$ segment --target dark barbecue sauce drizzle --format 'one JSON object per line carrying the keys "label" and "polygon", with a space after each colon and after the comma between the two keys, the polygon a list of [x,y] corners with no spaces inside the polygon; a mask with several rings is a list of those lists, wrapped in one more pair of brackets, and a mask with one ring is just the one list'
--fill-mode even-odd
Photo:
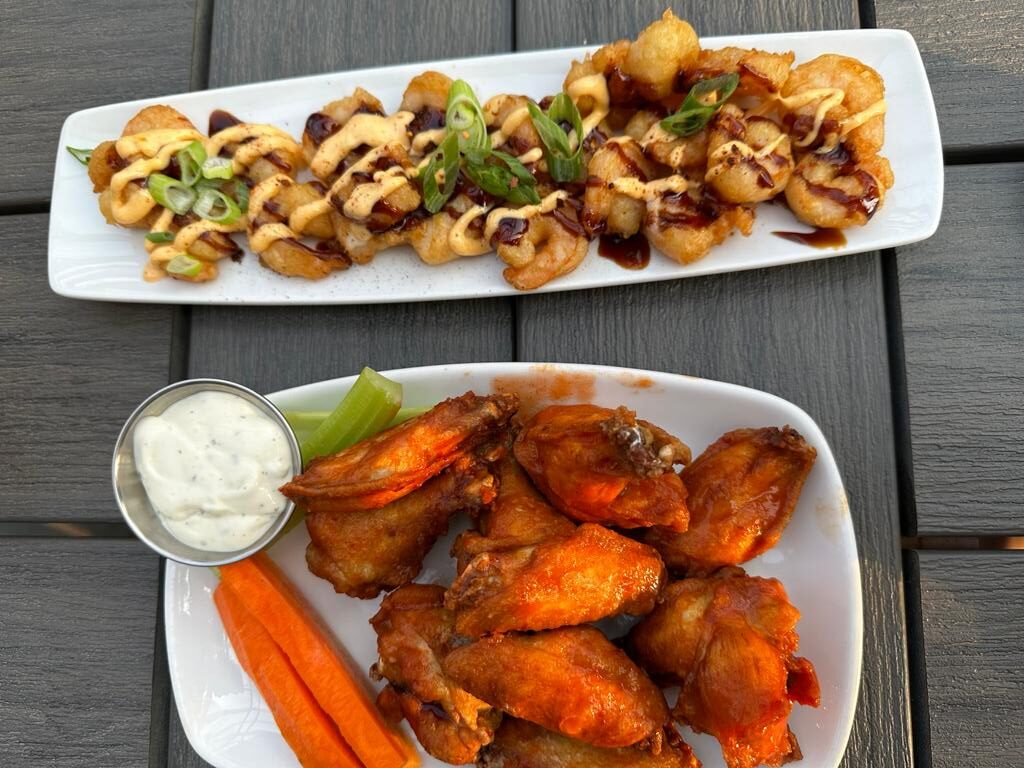
{"label": "dark barbecue sauce drizzle", "polygon": [[626,238],[616,235],[604,235],[600,236],[598,251],[599,255],[613,261],[621,267],[628,269],[637,270],[646,267],[650,261],[650,249],[648,241],[641,232],[630,237]]}
{"label": "dark barbecue sauce drizzle", "polygon": [[772,231],[774,235],[783,239],[811,246],[819,249],[838,248],[846,245],[847,241],[841,229],[817,228],[810,232],[782,231]]}
{"label": "dark barbecue sauce drizzle", "polygon": [[208,131],[208,135],[212,136],[221,131],[239,124],[243,122],[230,113],[224,110],[217,109],[211,112],[209,118]]}

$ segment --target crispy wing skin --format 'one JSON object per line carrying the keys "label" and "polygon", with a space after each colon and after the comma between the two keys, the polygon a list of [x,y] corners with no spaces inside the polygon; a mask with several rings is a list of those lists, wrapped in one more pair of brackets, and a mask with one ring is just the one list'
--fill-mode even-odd
{"label": "crispy wing skin", "polygon": [[337,592],[360,598],[373,598],[382,591],[411,582],[420,572],[423,560],[437,539],[447,531],[449,520],[454,513],[464,510],[475,510],[494,499],[496,482],[484,463],[465,457],[412,493],[379,509],[338,514],[322,511],[308,513],[306,523],[311,539],[306,552],[307,565],[312,573],[332,583]]}
{"label": "crispy wing skin", "polygon": [[662,744],[661,730],[668,720],[668,709],[661,691],[627,656],[594,627],[584,626],[551,630],[530,635],[514,634],[491,636],[454,649],[443,661],[445,672],[473,695],[510,714],[597,746],[610,747],[630,746],[648,740],[655,749]]}
{"label": "crispy wing skin", "polygon": [[790,604],[780,581],[751,577],[738,568],[725,568],[709,578],[693,578],[671,584],[664,591],[657,607],[631,631],[626,644],[644,668],[661,682],[682,686],[673,716],[699,732],[711,733],[719,740],[728,768],[753,768],[760,765],[778,766],[800,756],[798,744],[787,723],[793,700],[815,707],[820,703],[820,690],[812,663],[794,655],[799,643],[795,628],[800,612]]}
{"label": "crispy wing skin", "polygon": [[444,588],[437,585],[409,584],[387,595],[371,622],[378,636],[379,660],[370,672],[375,679],[385,678],[390,682],[378,698],[378,704],[386,716],[394,722],[406,718],[424,749],[439,759],[454,764],[472,763],[481,747],[491,741],[501,716],[499,712],[459,687],[442,669],[440,659],[450,651],[455,640],[453,615],[443,607]]}
{"label": "crispy wing skin", "polygon": [[472,559],[482,553],[504,551],[532,545],[551,539],[568,537],[575,529],[575,524],[550,506],[534,487],[514,458],[506,452],[495,465],[498,482],[498,494],[490,509],[482,513],[478,520],[478,530],[470,530],[458,535],[451,552],[457,561],[457,570],[461,573]]}
{"label": "crispy wing skin", "polygon": [[666,742],[658,754],[635,747],[601,748],[550,731],[527,721],[506,717],[498,731],[494,742],[483,750],[477,764],[478,768],[700,768],[700,762],[672,727],[666,729]]}
{"label": "crispy wing skin", "polygon": [[642,615],[652,610],[666,574],[664,565],[654,549],[595,524],[584,523],[569,536],[507,551],[483,553],[473,559],[448,590],[444,603],[456,613],[456,626],[459,633],[471,637],[510,631],[535,631],[585,623],[621,613]]}
{"label": "crispy wing skin", "polygon": [[791,427],[735,430],[722,436],[680,474],[688,493],[687,503],[690,511],[690,528],[682,533],[654,527],[644,539],[659,550],[670,569],[691,575],[709,573],[722,566],[744,563],[774,546],[788,523],[816,457],[816,451]]}
{"label": "crispy wing skin", "polygon": [[341,513],[380,508],[410,493],[458,459],[486,443],[498,440],[518,406],[518,397],[508,394],[481,396],[468,392],[462,396],[444,401],[426,413],[333,455],[314,459],[305,470],[280,489],[283,494],[308,510]]}
{"label": "crispy wing skin", "polygon": [[688,522],[686,490],[672,466],[690,461],[690,451],[682,442],[649,422],[637,420],[634,413],[624,408],[613,410],[592,405],[549,406],[536,414],[516,440],[514,448],[516,458],[548,499],[563,513],[581,522],[595,522],[626,528],[660,525],[679,531],[685,530]]}

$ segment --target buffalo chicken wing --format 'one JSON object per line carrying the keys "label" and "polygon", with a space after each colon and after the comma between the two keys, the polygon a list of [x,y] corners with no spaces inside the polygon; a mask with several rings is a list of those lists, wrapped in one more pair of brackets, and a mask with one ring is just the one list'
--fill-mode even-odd
{"label": "buffalo chicken wing", "polygon": [[671,584],[663,592],[658,606],[633,629],[626,642],[634,657],[660,683],[680,686],[679,698],[672,712],[675,718],[698,732],[710,733],[718,739],[728,768],[753,768],[760,765],[777,766],[800,757],[799,745],[787,722],[794,701],[814,707],[820,703],[819,683],[810,661],[794,656],[799,640],[795,627],[800,615],[777,580],[749,577],[739,568],[725,568],[709,578],[693,578]]}
{"label": "buffalo chicken wing", "polygon": [[406,718],[420,742],[431,755],[453,764],[471,763],[475,760],[480,747],[490,742],[501,715],[489,705],[460,688],[442,669],[440,659],[450,651],[455,640],[453,617],[443,606],[444,587],[435,585],[409,584],[384,597],[379,612],[370,620],[378,636],[379,660],[370,673],[377,679],[386,678],[389,682],[378,698],[378,704],[387,717],[394,722]]}
{"label": "buffalo chicken wing", "polygon": [[587,404],[549,407],[537,413],[515,441],[515,456],[545,496],[563,513],[581,522],[594,522],[626,528],[660,525],[678,531],[686,530],[688,522],[686,491],[673,466],[690,461],[690,451],[681,441],[649,422],[637,420],[633,412],[621,407],[616,410]]}
{"label": "buffalo chicken wing", "polygon": [[517,396],[508,394],[481,396],[469,392],[461,396],[444,401],[426,413],[361,442],[336,454],[314,459],[303,472],[281,488],[282,493],[311,512],[345,513],[380,508],[410,493],[460,458],[489,443],[499,441],[518,405]]}
{"label": "buffalo chicken wing", "polygon": [[692,575],[710,573],[720,566],[743,564],[774,546],[788,523],[816,457],[816,451],[792,428],[737,429],[722,436],[680,474],[688,493],[687,502],[690,513],[690,527],[684,533],[653,527],[644,540],[659,550],[670,569]]}
{"label": "buffalo chicken wing", "polygon": [[663,743],[663,728],[670,715],[661,691],[627,656],[594,627],[565,628],[527,635],[513,633],[488,637],[453,649],[443,661],[444,671],[470,693],[507,713],[596,746],[623,747],[646,741],[656,752]]}

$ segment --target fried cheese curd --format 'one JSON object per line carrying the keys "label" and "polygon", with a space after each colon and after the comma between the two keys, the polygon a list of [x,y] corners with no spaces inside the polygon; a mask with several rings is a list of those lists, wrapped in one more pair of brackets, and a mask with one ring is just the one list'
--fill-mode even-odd
{"label": "fried cheese curd", "polygon": [[[734,47],[703,49],[694,28],[668,10],[632,40],[613,41],[571,64],[563,82],[563,95],[578,112],[578,124],[562,110],[544,126],[531,108],[549,109],[556,97],[533,100],[517,93],[457,97],[450,76],[429,70],[411,79],[396,112],[389,114],[381,100],[362,87],[329,102],[308,117],[299,143],[273,126],[244,123],[219,111],[207,137],[175,109],[158,105],[142,111],[126,127],[122,139],[97,146],[88,168],[109,223],[171,233],[175,242],[148,242],[147,280],[167,275],[196,282],[215,278],[219,259],[242,255],[229,236],[244,230],[262,265],[282,274],[313,279],[370,262],[382,251],[407,245],[428,265],[494,254],[509,285],[528,292],[575,271],[585,260],[594,237],[645,238],[666,257],[682,264],[694,263],[734,234],[751,235],[757,204],[779,199],[804,223],[823,229],[865,225],[882,205],[895,177],[882,154],[886,105],[882,76],[856,59],[831,53],[795,65],[795,54]],[[175,174],[174,154],[192,141],[200,141],[211,155],[230,158],[235,176],[251,190],[242,216],[230,223],[168,211],[149,196],[146,181],[151,172]],[[199,261],[191,271],[165,267],[178,253]],[[443,155],[444,140],[454,134],[460,138],[458,156]],[[561,166],[567,148],[573,158],[575,178]],[[466,105],[480,132],[465,127]],[[464,113],[449,127],[450,114]],[[551,139],[552,126],[565,135]]]}

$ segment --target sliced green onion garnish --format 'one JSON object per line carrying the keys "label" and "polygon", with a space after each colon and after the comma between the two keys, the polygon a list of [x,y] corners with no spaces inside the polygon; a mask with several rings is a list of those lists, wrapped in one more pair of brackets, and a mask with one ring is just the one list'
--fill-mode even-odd
{"label": "sliced green onion garnish", "polygon": [[177,153],[177,158],[181,173],[181,181],[188,186],[193,186],[199,179],[201,175],[201,169],[207,158],[205,149],[199,141],[193,141]]}
{"label": "sliced green onion garnish", "polygon": [[235,201],[219,190],[210,188],[206,188],[201,190],[197,199],[192,207],[192,211],[204,219],[218,223],[230,224],[236,220],[241,214],[240,206]]}
{"label": "sliced green onion garnish", "polygon": [[67,145],[66,149],[74,158],[84,165],[88,165],[94,149],[84,148],[75,148]]}
{"label": "sliced green onion garnish", "polygon": [[155,243],[165,243],[172,242],[175,238],[174,232],[166,231],[149,232],[145,237],[147,241]]}
{"label": "sliced green onion garnish", "polygon": [[250,191],[248,186],[240,179],[236,179],[234,186],[234,195],[242,212],[246,213],[248,212]]}
{"label": "sliced green onion garnish", "polygon": [[388,379],[367,367],[363,369],[348,393],[302,445],[302,453],[304,465],[314,458],[340,451],[380,431],[390,423],[401,407],[402,385]]}
{"label": "sliced green onion garnish", "polygon": [[476,96],[469,84],[460,79],[452,83],[448,95],[446,109],[446,125],[449,131],[458,135],[458,140],[461,148],[489,148],[490,144],[482,109]]}
{"label": "sliced green onion garnish", "polygon": [[423,192],[424,207],[431,213],[436,213],[441,210],[453,193],[457,182],[460,159],[458,134],[450,132],[434,152],[425,168],[419,174]]}
{"label": "sliced green onion garnish", "polygon": [[[556,182],[571,182],[577,180],[582,174],[583,167],[582,156],[584,139],[581,116],[577,107],[567,93],[562,92],[554,98],[546,114],[534,103],[530,102],[528,106],[533,124],[542,142],[549,172]],[[561,125],[563,121],[569,123],[576,136],[577,145],[574,151],[571,146],[569,137]]]}
{"label": "sliced green onion garnish", "polygon": [[[739,73],[730,73],[716,77],[699,81],[693,86],[680,106],[677,112],[661,121],[660,125],[664,130],[682,137],[688,136],[698,132],[704,128],[717,111],[721,108],[734,92],[739,82]],[[704,98],[713,94],[714,100],[706,104]]]}
{"label": "sliced green onion garnish", "polygon": [[171,210],[175,213],[181,215],[187,213],[192,207],[196,200],[196,193],[192,188],[182,182],[164,174],[154,173],[147,178],[147,189],[156,202],[160,205]]}
{"label": "sliced green onion garnish", "polygon": [[165,268],[168,273],[184,276],[191,277],[198,275],[202,268],[202,262],[185,254],[178,254],[168,262]]}
{"label": "sliced green onion garnish", "polygon": [[233,164],[231,158],[221,157],[209,157],[203,163],[201,169],[201,173],[204,179],[218,179],[227,180],[233,178]]}
{"label": "sliced green onion garnish", "polygon": [[[535,187],[536,180],[525,166],[514,157],[506,153],[493,150],[489,152],[466,152],[467,161],[464,170],[471,180],[484,191],[492,195],[503,198],[514,204],[538,204],[540,199]],[[486,162],[489,157],[500,161],[496,163]]]}

